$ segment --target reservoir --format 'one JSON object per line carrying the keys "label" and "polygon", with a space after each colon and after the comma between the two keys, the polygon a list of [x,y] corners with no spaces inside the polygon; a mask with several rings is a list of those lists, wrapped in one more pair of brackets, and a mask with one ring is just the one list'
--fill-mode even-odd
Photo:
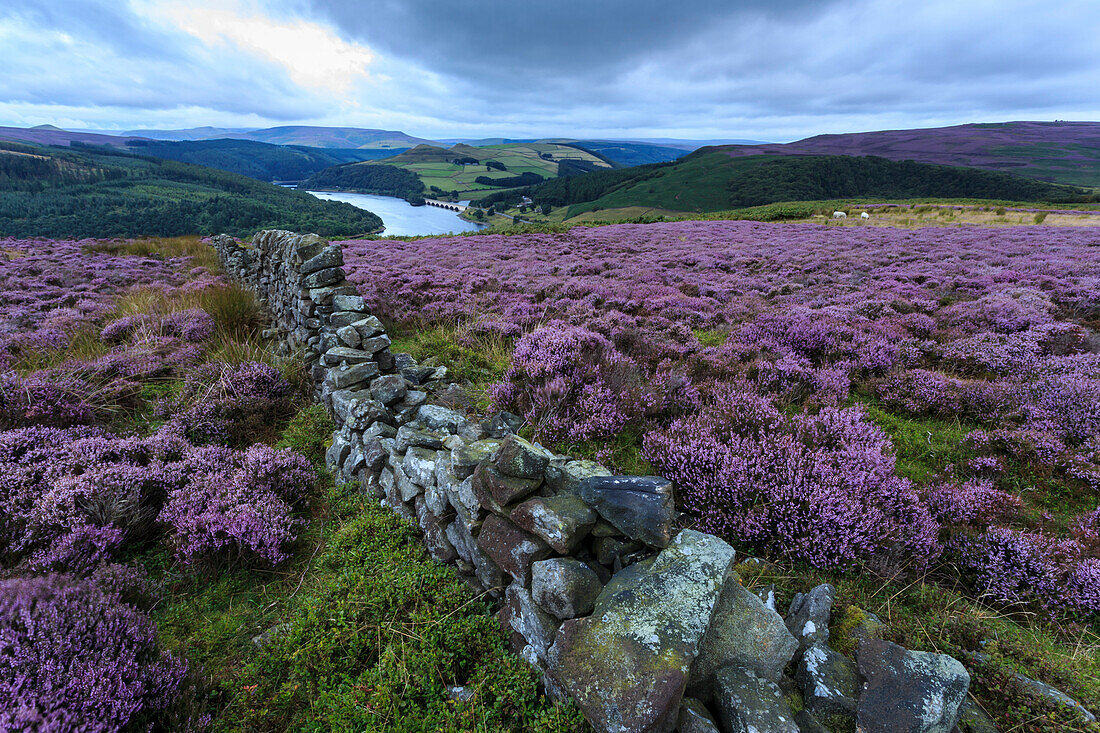
{"label": "reservoir", "polygon": [[359,208],[369,210],[381,218],[385,227],[383,235],[395,235],[406,236],[447,234],[474,231],[486,226],[461,219],[456,212],[433,206],[412,206],[401,198],[344,192],[310,192],[319,199],[347,202]]}

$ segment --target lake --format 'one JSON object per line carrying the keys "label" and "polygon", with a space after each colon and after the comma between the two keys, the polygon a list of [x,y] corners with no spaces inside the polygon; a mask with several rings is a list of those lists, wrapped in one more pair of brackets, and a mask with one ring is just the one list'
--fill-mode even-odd
{"label": "lake", "polygon": [[427,205],[414,207],[401,198],[344,192],[318,192],[310,191],[311,194],[321,199],[345,202],[374,213],[382,219],[385,227],[383,235],[401,235],[405,236],[446,234],[473,231],[483,228],[485,225],[467,221],[459,217],[457,213],[441,208]]}

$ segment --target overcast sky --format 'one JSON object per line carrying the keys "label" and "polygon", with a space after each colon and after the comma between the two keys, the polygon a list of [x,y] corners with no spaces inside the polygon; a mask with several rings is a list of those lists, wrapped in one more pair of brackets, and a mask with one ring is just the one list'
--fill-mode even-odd
{"label": "overcast sky", "polygon": [[397,129],[423,137],[632,137],[745,138],[784,141],[821,133],[1027,119],[1099,120],[1100,116],[1100,0],[449,0],[0,0],[0,125],[119,129],[314,124]]}

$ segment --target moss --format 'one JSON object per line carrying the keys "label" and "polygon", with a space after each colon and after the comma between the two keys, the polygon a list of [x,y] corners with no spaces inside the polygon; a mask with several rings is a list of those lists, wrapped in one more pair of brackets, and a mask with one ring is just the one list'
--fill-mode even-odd
{"label": "moss", "polygon": [[838,618],[835,614],[830,625],[830,631],[829,644],[835,649],[845,655],[854,658],[857,644],[857,640],[852,635],[853,630],[868,620],[866,612],[855,606],[849,604]]}
{"label": "moss", "polygon": [[289,421],[282,431],[277,444],[278,448],[289,448],[307,457],[316,465],[323,465],[325,452],[331,441],[332,433],[335,429],[335,424],[323,406],[313,405],[301,410]]}

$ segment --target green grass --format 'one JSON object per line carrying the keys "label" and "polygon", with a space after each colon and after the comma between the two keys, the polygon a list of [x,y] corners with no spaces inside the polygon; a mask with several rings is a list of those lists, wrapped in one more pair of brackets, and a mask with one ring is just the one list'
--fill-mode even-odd
{"label": "green grass", "polygon": [[502,377],[510,364],[512,345],[509,340],[470,333],[469,327],[457,326],[407,324],[395,324],[390,330],[392,351],[408,353],[420,362],[445,365],[449,371],[449,376],[464,385],[474,402],[474,406],[483,410],[490,406],[485,392],[488,386]]}
{"label": "green grass", "polygon": [[895,415],[871,404],[867,408],[868,417],[889,436],[895,448],[897,461],[896,466],[897,474],[919,485],[931,483],[935,477],[941,476],[948,466],[974,456],[964,445],[965,435],[978,427],[958,422],[953,423],[935,419],[919,419]]}

